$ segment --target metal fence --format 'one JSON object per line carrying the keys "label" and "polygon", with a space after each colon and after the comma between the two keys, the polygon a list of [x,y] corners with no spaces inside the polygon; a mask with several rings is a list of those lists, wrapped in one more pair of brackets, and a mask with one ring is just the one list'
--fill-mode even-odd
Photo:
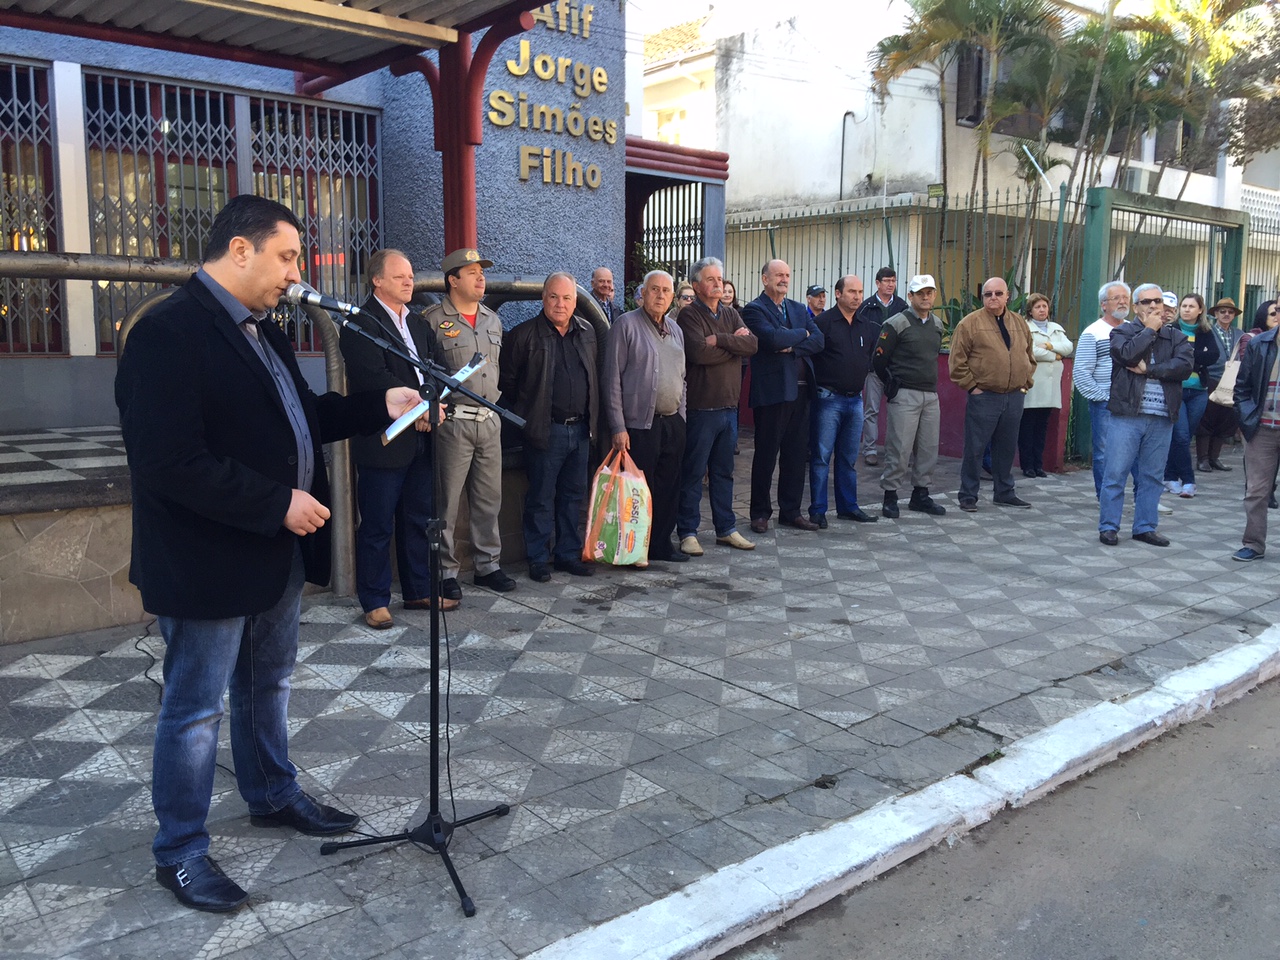
{"label": "metal fence", "polygon": [[[381,180],[377,113],[310,102],[272,99],[150,79],[85,72],[84,93],[93,253],[198,260],[215,215],[230,198],[246,190],[278,200],[291,208],[303,223],[303,277],[318,289],[345,300],[360,298],[367,259],[380,245]],[[100,352],[114,352],[116,323],[156,288],[154,284],[114,282],[95,286],[95,314]],[[318,352],[321,345],[306,313],[286,306],[279,316],[300,352]]]}
{"label": "metal fence", "polygon": [[744,300],[757,295],[762,264],[777,257],[791,265],[793,295],[814,283],[830,288],[841,275],[858,274],[869,294],[875,273],[882,267],[893,267],[902,285],[912,274],[931,273],[939,285],[939,309],[950,326],[979,305],[981,284],[989,277],[1000,276],[1008,280],[1016,305],[1027,292],[1040,291],[1054,299],[1059,319],[1074,318],[1079,312],[1080,248],[1069,230],[1063,234],[1064,243],[1057,244],[1059,217],[1068,225],[1077,216],[1076,204],[1062,205],[1058,197],[1018,189],[991,193],[986,203],[968,197],[931,198],[914,195],[862,199],[821,206],[732,214],[726,220],[726,272]]}
{"label": "metal fence", "polygon": [[[0,63],[0,246],[5,250],[39,252],[58,251],[58,211],[48,69],[19,63]],[[66,353],[67,347],[61,310],[63,285],[55,281],[20,278],[0,279],[0,355],[46,355]]]}

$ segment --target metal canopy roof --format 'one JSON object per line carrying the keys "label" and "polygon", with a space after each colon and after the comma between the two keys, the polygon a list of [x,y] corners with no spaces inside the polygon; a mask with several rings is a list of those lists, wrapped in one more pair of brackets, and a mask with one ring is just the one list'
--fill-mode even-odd
{"label": "metal canopy roof", "polygon": [[353,68],[381,66],[414,53],[456,42],[460,30],[479,29],[514,6],[526,9],[537,4],[517,5],[509,0],[0,0],[0,25],[115,41],[323,74],[350,74]]}

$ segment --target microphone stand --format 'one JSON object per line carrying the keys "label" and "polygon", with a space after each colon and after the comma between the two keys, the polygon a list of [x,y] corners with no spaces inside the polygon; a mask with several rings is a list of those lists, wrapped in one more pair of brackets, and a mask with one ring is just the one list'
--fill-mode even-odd
{"label": "microphone stand", "polygon": [[[476,912],[475,904],[466,891],[448,852],[448,844],[455,829],[487,818],[506,816],[510,811],[509,804],[501,804],[476,814],[451,822],[444,818],[440,808],[439,773],[440,693],[439,689],[440,669],[441,542],[444,520],[437,515],[428,520],[426,532],[429,546],[430,650],[430,743],[430,777],[429,810],[423,822],[398,834],[340,842],[324,842],[319,853],[326,855],[349,848],[408,840],[424,846],[439,855],[457,892],[465,917],[473,917]],[[442,386],[466,396],[520,427],[524,426],[523,419],[475,394],[433,362],[416,359],[406,350],[381,338],[339,313],[336,322],[422,371],[425,379],[418,392],[428,404],[427,415],[432,427],[436,426]],[[438,511],[439,459],[432,450],[432,512]],[[377,323],[380,319],[360,309]]]}

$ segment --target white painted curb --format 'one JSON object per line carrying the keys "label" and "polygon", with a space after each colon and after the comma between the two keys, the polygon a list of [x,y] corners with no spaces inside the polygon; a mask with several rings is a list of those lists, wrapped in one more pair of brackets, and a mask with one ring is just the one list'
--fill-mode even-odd
{"label": "white painted curb", "polygon": [[1272,626],[1253,640],[1170,675],[1147,692],[1121,703],[1104,702],[1013,743],[998,760],[968,775],[955,775],[911,795],[888,800],[856,816],[724,868],[664,898],[545,947],[526,960],[708,960],[750,940],[880,874],[948,838],[958,836],[987,821],[1007,806],[1020,807],[1179,725],[1198,718],[1280,674],[1280,627]]}

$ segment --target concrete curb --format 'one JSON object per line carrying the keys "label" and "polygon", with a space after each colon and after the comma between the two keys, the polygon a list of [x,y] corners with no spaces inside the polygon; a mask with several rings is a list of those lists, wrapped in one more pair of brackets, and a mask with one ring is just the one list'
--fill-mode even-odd
{"label": "concrete curb", "polygon": [[865,882],[937,844],[983,824],[1007,806],[1021,807],[1177,726],[1200,717],[1280,674],[1280,626],[1272,626],[1253,640],[1170,675],[1147,692],[1120,703],[1104,702],[1013,743],[1001,758],[969,775],[955,775],[913,794],[886,801],[853,818],[803,836],[718,871],[662,899],[543,948],[526,960],[710,960]]}

